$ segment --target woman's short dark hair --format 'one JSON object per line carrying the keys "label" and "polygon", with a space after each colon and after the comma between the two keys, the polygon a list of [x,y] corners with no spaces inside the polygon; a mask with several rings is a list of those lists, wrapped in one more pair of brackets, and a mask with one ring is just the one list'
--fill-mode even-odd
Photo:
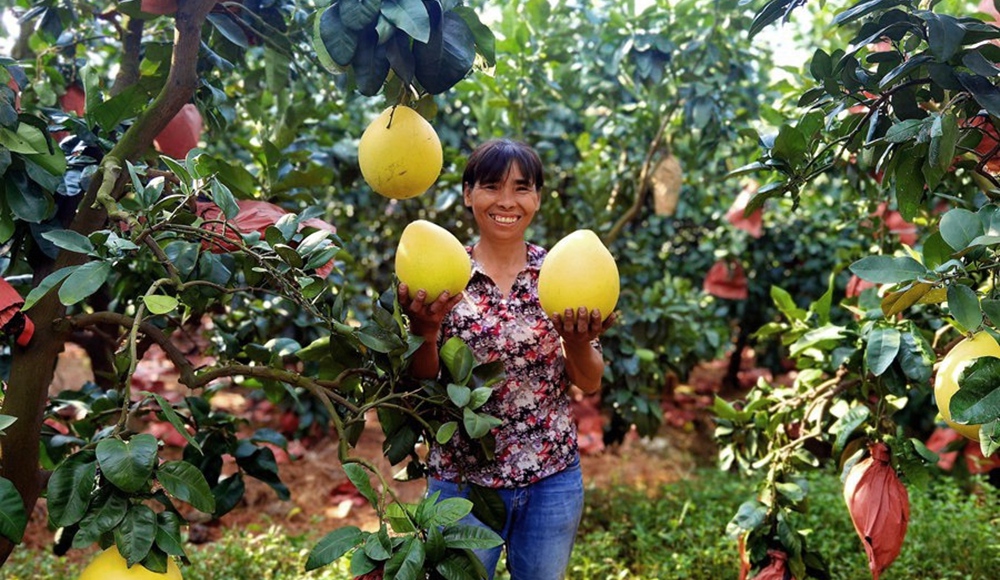
{"label": "woman's short dark hair", "polygon": [[468,160],[463,175],[463,187],[473,188],[477,183],[497,183],[503,181],[512,165],[516,163],[525,177],[534,185],[536,189],[541,190],[544,184],[544,180],[541,161],[536,151],[525,143],[508,139],[495,139],[483,143],[474,150]]}

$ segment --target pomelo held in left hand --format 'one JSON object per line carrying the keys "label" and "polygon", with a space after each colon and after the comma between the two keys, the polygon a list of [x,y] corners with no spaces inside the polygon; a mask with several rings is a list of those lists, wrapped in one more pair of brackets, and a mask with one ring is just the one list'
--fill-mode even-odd
{"label": "pomelo held in left hand", "polygon": [[441,172],[443,164],[443,154],[440,141],[433,127],[414,109],[404,106],[386,108],[365,130],[360,140],[358,154],[360,169],[365,180],[372,189],[383,196],[395,199],[408,199],[424,193],[437,179]]}
{"label": "pomelo held in left hand", "polygon": [[424,302],[429,303],[437,299],[443,291],[447,290],[453,297],[464,290],[471,276],[471,261],[462,243],[446,229],[425,220],[415,220],[406,226],[400,238],[395,257],[395,266],[397,277],[408,286],[409,296],[414,297],[418,290],[424,289],[427,295]]}
{"label": "pomelo held in left hand", "polygon": [[538,286],[539,300],[545,312],[551,315],[564,313],[566,309],[577,310],[582,306],[591,311],[598,309],[605,320],[613,311],[618,301],[620,289],[619,273],[614,258],[592,230],[582,229],[569,234],[554,245],[545,258],[539,273]]}
{"label": "pomelo held in left hand", "polygon": [[112,545],[98,556],[86,567],[77,580],[183,580],[180,570],[172,558],[167,558],[167,573],[152,572],[138,563],[129,568],[125,559],[119,552],[116,546]]}

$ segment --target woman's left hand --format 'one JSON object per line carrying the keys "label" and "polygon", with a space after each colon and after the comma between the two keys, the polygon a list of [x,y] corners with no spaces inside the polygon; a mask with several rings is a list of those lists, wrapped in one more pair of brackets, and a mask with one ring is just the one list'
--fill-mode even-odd
{"label": "woman's left hand", "polygon": [[569,343],[589,343],[597,338],[605,331],[612,326],[616,318],[615,312],[605,319],[597,308],[588,313],[586,307],[581,307],[576,311],[567,308],[564,313],[551,316],[556,329],[563,340]]}

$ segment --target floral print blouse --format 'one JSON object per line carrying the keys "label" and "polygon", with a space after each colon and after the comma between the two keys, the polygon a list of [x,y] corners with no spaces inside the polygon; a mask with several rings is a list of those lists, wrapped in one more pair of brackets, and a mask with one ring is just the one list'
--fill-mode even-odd
{"label": "floral print blouse", "polygon": [[445,445],[433,445],[428,460],[430,474],[438,479],[455,482],[466,481],[492,488],[523,487],[562,470],[575,460],[578,453],[577,432],[571,413],[568,392],[570,382],[566,374],[561,341],[550,319],[543,311],[538,300],[538,273],[547,251],[537,245],[526,244],[527,264],[517,277],[508,296],[502,296],[499,288],[474,259],[471,278],[462,299],[443,321],[441,342],[456,335],[472,348],[479,363],[487,363],[500,359],[504,362],[505,379],[493,385],[493,394],[478,411],[501,419],[503,423],[492,431],[497,443],[494,461],[487,461],[473,451],[472,443],[460,431]]}

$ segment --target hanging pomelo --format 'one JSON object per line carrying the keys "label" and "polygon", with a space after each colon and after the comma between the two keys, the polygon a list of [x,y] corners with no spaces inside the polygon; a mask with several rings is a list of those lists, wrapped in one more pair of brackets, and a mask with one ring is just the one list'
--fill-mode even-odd
{"label": "hanging pomelo", "polygon": [[395,257],[395,269],[399,280],[407,285],[411,298],[418,290],[423,289],[427,295],[425,302],[431,302],[437,299],[443,291],[447,290],[453,297],[464,290],[471,276],[471,261],[466,250],[460,241],[446,229],[425,220],[416,220],[407,225],[400,238]]}
{"label": "hanging pomelo", "polygon": [[941,416],[948,425],[967,438],[978,441],[980,425],[966,425],[954,423],[951,419],[950,402],[953,396],[960,389],[958,381],[967,367],[980,357],[989,356],[1000,358],[1000,346],[990,334],[984,331],[980,331],[969,338],[964,339],[949,351],[942,360],[935,378],[934,389],[935,401]]}
{"label": "hanging pomelo", "polygon": [[611,314],[616,306],[620,290],[619,275],[615,259],[592,230],[581,229],[569,234],[554,245],[547,255],[540,270],[538,282],[539,300],[545,312],[551,315],[564,313],[566,309],[578,310],[582,306],[591,311],[597,308],[605,319]]}
{"label": "hanging pomelo", "polygon": [[396,199],[406,199],[422,194],[437,180],[443,165],[443,154],[440,141],[433,127],[415,110],[405,106],[386,108],[365,130],[360,140],[358,152],[360,169],[365,180],[372,189],[383,196]]}

